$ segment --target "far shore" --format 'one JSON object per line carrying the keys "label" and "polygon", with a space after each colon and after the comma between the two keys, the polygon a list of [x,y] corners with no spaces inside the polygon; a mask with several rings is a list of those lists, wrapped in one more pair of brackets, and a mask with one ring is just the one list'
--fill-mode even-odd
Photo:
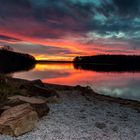
{"label": "far shore", "polygon": [[36,60],[36,63],[73,63],[74,61],[61,60]]}

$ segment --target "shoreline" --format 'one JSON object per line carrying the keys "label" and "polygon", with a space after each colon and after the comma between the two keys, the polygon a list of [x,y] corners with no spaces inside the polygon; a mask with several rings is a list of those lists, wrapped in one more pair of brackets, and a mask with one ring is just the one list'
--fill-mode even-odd
{"label": "shoreline", "polygon": [[[118,98],[110,96],[100,94],[96,92],[92,89],[91,90],[90,86],[82,86],[78,85],[74,86],[67,85],[63,85],[48,83],[43,83],[48,89],[52,90],[61,91],[65,91],[69,90],[70,91],[77,90],[81,91],[81,95],[84,96],[86,96],[84,97],[88,99],[86,100],[92,101],[92,99],[96,100],[110,102],[110,103],[114,102],[112,103],[117,103],[125,106],[130,107],[138,111],[140,111],[140,102],[135,100],[128,99]],[[17,82],[18,84],[31,82],[31,81],[23,79],[15,78],[11,78],[12,81],[10,82],[14,81],[12,82]]]}

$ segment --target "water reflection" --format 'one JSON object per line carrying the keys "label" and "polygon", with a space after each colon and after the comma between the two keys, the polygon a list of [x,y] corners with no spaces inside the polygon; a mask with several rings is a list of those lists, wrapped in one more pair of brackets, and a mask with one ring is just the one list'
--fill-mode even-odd
{"label": "water reflection", "polygon": [[103,64],[105,63],[101,64],[87,63],[74,63],[74,68],[77,69],[89,70],[93,71],[102,72],[127,72],[125,71],[130,72],[140,72],[140,65],[131,63],[129,65],[127,64],[122,65],[121,63],[121,65],[117,64],[119,65],[111,64]]}
{"label": "water reflection", "polygon": [[56,63],[52,63],[47,64],[37,64],[34,69],[31,70],[27,72],[18,72],[13,74],[14,77],[22,78],[32,80],[36,79],[40,79],[44,81],[44,82],[51,83],[67,85],[88,85],[92,87],[93,89],[102,94],[109,95],[111,96],[124,98],[136,100],[140,101],[140,85],[139,87],[140,79],[140,72],[120,72],[122,73],[116,72],[103,72],[91,71],[79,69],[75,69],[72,63],[68,63],[64,64]]}
{"label": "water reflection", "polygon": [[11,74],[17,72],[24,71],[28,71],[35,68],[35,63],[24,63],[24,65],[22,64],[17,64],[19,65],[15,64],[3,63],[5,64],[0,64],[0,74]]}

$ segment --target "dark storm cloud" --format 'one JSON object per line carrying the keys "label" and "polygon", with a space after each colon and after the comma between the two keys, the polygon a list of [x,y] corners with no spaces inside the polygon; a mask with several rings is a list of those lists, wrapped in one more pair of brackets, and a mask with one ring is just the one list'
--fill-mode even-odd
{"label": "dark storm cloud", "polygon": [[29,1],[27,0],[0,0],[0,16],[2,19],[11,18],[18,18],[16,17],[21,18],[27,16],[31,14],[30,12],[31,12],[30,10],[31,6]]}
{"label": "dark storm cloud", "polygon": [[102,0],[100,6],[97,7],[96,10],[99,13],[104,16],[106,20],[101,22],[98,22],[98,25],[96,26],[96,30],[99,32],[112,31],[117,31],[115,32],[122,31],[126,31],[128,30],[135,31],[140,29],[139,26],[136,25],[139,24],[140,20],[138,18],[139,22],[136,22],[135,19],[140,17],[140,1],[138,0],[111,0],[113,1],[106,0]]}
{"label": "dark storm cloud", "polygon": [[[93,32],[97,34],[101,37],[104,38],[110,34],[110,38],[117,39],[127,40],[136,44],[139,44],[140,34],[138,31],[140,31],[140,0],[93,0],[95,1],[89,0],[31,0],[0,0],[0,29],[7,28],[9,32],[15,32],[22,35],[32,37],[46,39],[50,38],[51,39],[56,39],[61,38],[67,35],[75,35],[86,36],[89,32]],[[119,37],[120,32],[125,35]],[[17,23],[13,22],[13,19],[16,20]]]}
{"label": "dark storm cloud", "polygon": [[[111,0],[113,1],[105,0],[100,0],[100,5],[96,6],[95,3],[89,2],[88,1],[84,3],[80,2],[81,1],[73,2],[70,0],[65,0],[61,1],[55,0],[33,0],[0,0],[0,14],[1,18],[21,18],[23,17],[28,19],[29,18],[35,22],[37,19],[37,22],[42,22],[42,24],[46,24],[50,28],[59,28],[63,30],[80,33],[95,30],[95,29],[108,31],[109,29],[118,31],[120,29],[128,29],[130,26],[127,25],[128,21],[129,20],[133,20],[134,16],[139,16],[140,12],[140,1],[138,0]],[[105,22],[106,26],[102,24],[104,22],[102,21],[95,21],[97,20],[92,18],[95,16],[96,12],[103,15],[107,18],[107,21]],[[127,22],[124,21],[122,22],[125,24],[122,24],[121,20],[127,20]],[[52,35],[49,36],[53,37]],[[122,26],[125,25],[127,26]]]}
{"label": "dark storm cloud", "polygon": [[88,1],[84,3],[80,2],[81,1],[73,2],[70,0],[65,0],[61,1],[57,0],[11,0],[0,0],[0,15],[6,18],[8,15],[8,17],[12,17],[12,16],[16,18],[23,15],[28,17],[29,16],[34,17],[41,21],[55,20],[60,22],[64,20],[63,18],[68,18],[74,21],[79,23],[81,21],[83,21],[83,26],[87,27],[88,28],[86,20],[91,21],[92,23],[92,19],[95,14],[96,14],[95,11],[105,15],[106,17],[111,18],[108,16],[123,16],[123,18],[132,17],[133,15],[138,16],[139,16],[140,8],[140,1],[138,0],[111,0],[113,1],[105,0],[100,0],[100,5],[96,6],[95,3],[89,2]]}
{"label": "dark storm cloud", "polygon": [[[66,32],[73,33],[86,33],[89,28],[91,18],[94,16],[93,5],[94,4],[88,3],[82,4],[84,3],[78,2],[71,2],[70,0],[66,0],[60,1],[56,0],[50,1],[52,0],[33,0],[17,0],[9,1],[1,0],[0,3],[0,17],[1,17],[0,21],[0,25],[6,26],[10,28],[10,29],[17,30],[12,25],[8,25],[9,23],[13,24],[11,20],[16,19],[19,23],[17,24],[21,24],[22,28],[26,30],[26,26],[30,26],[28,24],[26,25],[21,21],[28,22],[33,22],[33,24],[37,24],[36,31],[34,33],[34,29],[32,27],[33,33],[33,34],[30,33],[31,36],[35,36],[47,38],[58,38],[58,36],[64,36]],[[52,33],[48,32],[48,30],[52,30]],[[59,34],[57,32],[58,30]],[[19,32],[21,31],[16,31]],[[46,34],[48,33],[49,35]]]}
{"label": "dark storm cloud", "polygon": [[116,7],[119,14],[123,16],[128,16],[129,17],[136,16],[140,16],[139,13],[140,15],[140,1],[138,0],[113,0],[113,2]]}
{"label": "dark storm cloud", "polygon": [[97,10],[103,14],[108,17],[113,16],[120,16],[120,17],[122,16],[124,18],[132,18],[133,15],[133,17],[136,16],[140,16],[139,14],[140,12],[140,1],[138,0],[101,0],[101,4],[98,8],[97,6]]}

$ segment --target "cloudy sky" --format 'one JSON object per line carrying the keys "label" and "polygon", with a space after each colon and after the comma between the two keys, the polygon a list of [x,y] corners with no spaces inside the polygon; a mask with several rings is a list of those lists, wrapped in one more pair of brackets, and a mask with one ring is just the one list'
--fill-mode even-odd
{"label": "cloudy sky", "polygon": [[5,45],[9,45],[17,51],[25,52],[33,54],[38,59],[71,59],[75,56],[80,55],[111,54],[140,54],[140,0],[0,0],[0,46]]}

